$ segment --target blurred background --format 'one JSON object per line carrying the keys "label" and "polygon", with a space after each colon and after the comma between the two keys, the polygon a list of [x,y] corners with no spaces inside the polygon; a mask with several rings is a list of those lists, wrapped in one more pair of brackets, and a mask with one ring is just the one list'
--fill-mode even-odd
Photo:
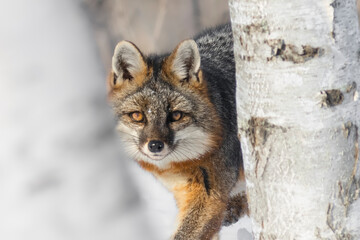
{"label": "blurred background", "polygon": [[[105,77],[108,71],[113,50],[117,42],[124,39],[132,41],[145,53],[160,53],[172,50],[181,40],[191,37],[202,29],[230,21],[227,0],[61,0],[2,0],[0,7],[0,198],[0,239],[9,240],[111,240],[168,239],[173,230],[177,210],[172,195],[148,173],[143,171],[130,159],[125,156],[115,130],[115,120],[106,101]],[[222,239],[252,239],[250,218],[243,218],[236,224],[221,231]]]}
{"label": "blurred background", "polygon": [[100,50],[101,58],[105,66],[110,66],[110,62],[114,47],[119,40],[129,40],[136,44],[143,53],[162,53],[170,51],[182,40],[193,37],[193,36],[206,28],[229,22],[230,19],[227,0],[183,0],[181,1],[171,0],[82,0],[88,14],[95,32],[96,40]]}

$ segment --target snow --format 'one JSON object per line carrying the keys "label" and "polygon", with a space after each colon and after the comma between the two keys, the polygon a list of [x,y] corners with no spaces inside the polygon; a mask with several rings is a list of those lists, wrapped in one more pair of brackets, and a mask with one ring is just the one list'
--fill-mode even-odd
{"label": "snow", "polygon": [[[53,0],[14,0],[5,2],[0,10],[0,103],[0,239],[12,240],[35,239],[67,240],[72,239],[80,240],[145,239],[168,239],[175,227],[176,207],[172,196],[154,177],[140,169],[136,164],[125,156],[115,133],[115,124],[111,111],[106,103],[105,74],[96,52],[96,48],[88,21],[79,2],[70,0],[57,1]],[[251,239],[251,228],[249,218],[243,218],[240,222],[228,228],[224,228],[221,233],[222,239]]]}

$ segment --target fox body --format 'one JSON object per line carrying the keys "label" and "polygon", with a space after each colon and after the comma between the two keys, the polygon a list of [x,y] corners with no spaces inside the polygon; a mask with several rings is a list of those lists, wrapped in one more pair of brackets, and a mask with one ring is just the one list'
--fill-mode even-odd
{"label": "fox body", "polygon": [[117,128],[121,135],[127,151],[144,169],[151,172],[174,194],[179,209],[177,229],[171,239],[214,239],[222,226],[237,221],[239,216],[247,212],[247,205],[245,196],[241,194],[231,194],[233,188],[238,180],[244,181],[241,152],[237,134],[237,120],[235,98],[235,68],[231,25],[227,24],[204,32],[193,39],[182,41],[170,54],[144,56],[132,42],[120,41],[115,49],[112,61],[112,70],[108,77],[109,99],[118,118]]}

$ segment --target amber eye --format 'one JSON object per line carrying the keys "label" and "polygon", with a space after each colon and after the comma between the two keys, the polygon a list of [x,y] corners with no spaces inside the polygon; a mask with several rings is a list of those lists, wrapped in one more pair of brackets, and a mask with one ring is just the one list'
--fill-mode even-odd
{"label": "amber eye", "polygon": [[130,118],[135,122],[142,122],[144,121],[144,117],[143,113],[139,112],[133,112],[129,114]]}
{"label": "amber eye", "polygon": [[179,111],[175,111],[171,113],[170,116],[171,121],[173,121],[173,122],[181,120],[183,116],[183,112]]}

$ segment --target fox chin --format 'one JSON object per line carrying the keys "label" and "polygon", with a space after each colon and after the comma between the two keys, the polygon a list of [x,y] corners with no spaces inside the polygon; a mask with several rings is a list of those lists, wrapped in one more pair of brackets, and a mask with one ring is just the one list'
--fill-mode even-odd
{"label": "fox chin", "polygon": [[128,154],[137,161],[142,168],[149,171],[173,192],[179,209],[178,225],[171,239],[215,239],[222,225],[229,225],[248,212],[245,192],[233,193],[234,187],[237,182],[245,183],[240,145],[237,135],[237,121],[235,92],[236,88],[232,30],[230,23],[206,31],[191,39],[180,42],[171,53],[145,56],[134,43],[127,41],[120,41],[115,48],[112,60],[112,69],[108,78],[108,97],[118,121],[117,128]]}

